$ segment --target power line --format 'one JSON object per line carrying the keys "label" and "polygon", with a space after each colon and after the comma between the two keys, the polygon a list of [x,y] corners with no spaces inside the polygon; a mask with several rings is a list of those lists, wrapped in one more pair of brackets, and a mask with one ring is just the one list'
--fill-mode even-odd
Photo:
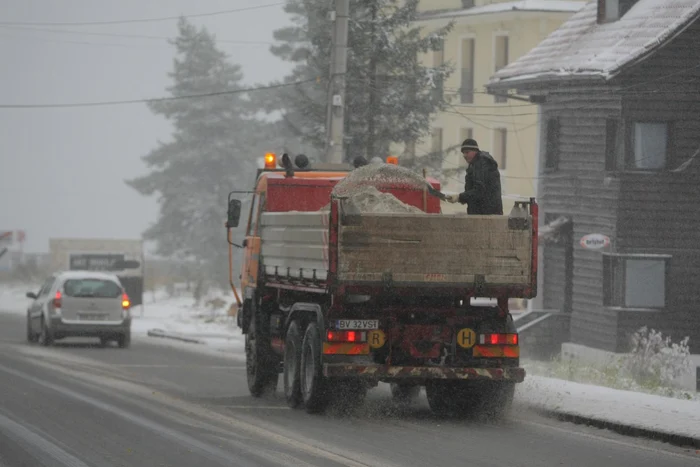
{"label": "power line", "polygon": [[122,100],[76,103],[48,104],[0,104],[0,109],[37,109],[60,108],[93,107],[130,104],[143,103],[172,101],[179,100],[218,96],[260,91],[292,86],[303,84],[309,82],[316,82],[315,78],[295,82],[264,86],[206,93],[145,99]]}
{"label": "power line", "polygon": [[213,16],[233,13],[267,8],[286,4],[282,2],[277,3],[267,4],[233,9],[223,10],[213,12],[174,16],[150,18],[145,18],[121,20],[98,21],[78,22],[32,22],[10,21],[0,21],[0,25],[5,26],[80,26],[103,25],[156,22],[173,20],[177,20],[183,17],[189,18]]}
{"label": "power line", "polygon": [[9,34],[3,34],[0,31],[0,38],[12,40],[33,41],[56,44],[71,44],[95,46],[110,47],[118,47],[130,49],[143,49],[143,47],[160,47],[160,48],[169,46],[166,44],[149,44],[145,45],[141,44],[128,44],[118,43],[96,42],[83,41],[66,39],[55,39],[43,37],[25,37]]}
{"label": "power line", "polygon": [[[132,34],[111,33],[101,32],[77,31],[57,29],[32,27],[18,26],[8,26],[0,24],[0,27],[7,29],[21,31],[50,32],[48,33],[69,34],[100,36],[145,39],[163,41],[172,40],[172,37]],[[275,42],[257,41],[233,40],[215,38],[216,43],[246,44],[255,45],[273,45]]]}

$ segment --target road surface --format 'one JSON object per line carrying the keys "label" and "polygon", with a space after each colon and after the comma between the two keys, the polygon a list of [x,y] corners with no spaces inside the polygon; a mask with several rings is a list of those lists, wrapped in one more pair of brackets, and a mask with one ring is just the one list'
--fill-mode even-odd
{"label": "road surface", "polygon": [[0,467],[29,466],[73,467],[230,466],[505,466],[602,466],[667,467],[700,465],[700,456],[696,452],[654,442],[623,437],[606,431],[559,422],[517,409],[510,421],[500,424],[439,419],[430,414],[423,394],[415,406],[401,412],[392,404],[385,386],[372,390],[364,407],[350,416],[333,412],[319,417],[288,409],[280,392],[266,399],[253,399],[247,391],[243,362],[236,358],[191,352],[153,340],[135,339],[129,349],[101,348],[88,340],[72,340],[47,349],[24,342],[24,317],[0,312]]}

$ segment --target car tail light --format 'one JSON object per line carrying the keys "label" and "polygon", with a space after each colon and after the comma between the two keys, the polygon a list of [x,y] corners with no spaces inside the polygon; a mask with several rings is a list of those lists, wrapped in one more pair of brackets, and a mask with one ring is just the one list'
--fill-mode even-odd
{"label": "car tail light", "polygon": [[329,342],[347,342],[351,343],[358,342],[366,342],[367,338],[367,331],[338,331],[328,330],[327,333],[326,340]]}
{"label": "car tail light", "polygon": [[130,301],[128,295],[125,293],[123,293],[122,296],[122,307],[125,311],[126,310],[130,308]]}
{"label": "car tail light", "polygon": [[482,334],[480,336],[479,343],[483,345],[518,345],[519,340],[518,338],[518,334]]}
{"label": "car tail light", "polygon": [[62,295],[60,291],[57,291],[54,299],[53,300],[53,307],[56,309],[60,309],[62,305]]}

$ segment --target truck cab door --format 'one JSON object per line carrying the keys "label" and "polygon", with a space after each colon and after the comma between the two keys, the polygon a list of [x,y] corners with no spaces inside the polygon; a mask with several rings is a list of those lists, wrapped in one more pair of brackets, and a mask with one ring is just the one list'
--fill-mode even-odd
{"label": "truck cab door", "polygon": [[265,194],[254,194],[246,234],[244,261],[241,279],[241,287],[244,294],[247,288],[256,286],[258,272],[260,251],[261,241],[260,243],[259,225],[260,215],[264,208]]}

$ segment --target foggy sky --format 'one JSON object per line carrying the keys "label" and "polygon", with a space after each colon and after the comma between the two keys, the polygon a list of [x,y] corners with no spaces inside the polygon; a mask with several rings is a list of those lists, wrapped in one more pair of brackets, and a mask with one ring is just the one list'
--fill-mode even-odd
{"label": "foggy sky", "polygon": [[[0,109],[0,230],[24,229],[27,233],[26,252],[48,251],[48,237],[98,237],[137,238],[157,217],[157,203],[141,196],[122,182],[147,171],[140,159],[161,140],[168,139],[171,132],[169,123],[150,112],[144,103],[106,107],[59,109]],[[0,26],[0,104],[44,104],[137,99],[165,96],[175,50],[165,40],[91,35],[85,33],[100,33],[175,37],[177,20],[91,26],[31,26],[39,31]],[[203,13],[282,2],[278,0],[118,0],[0,0],[0,22],[87,22],[151,18]],[[188,19],[197,25],[204,25],[221,40],[272,42],[272,30],[288,24],[288,18],[279,5],[270,8]],[[233,60],[243,66],[245,84],[266,82],[283,76],[291,68],[270,54],[267,45],[218,44]],[[77,34],[50,32],[45,29],[73,31]]]}

